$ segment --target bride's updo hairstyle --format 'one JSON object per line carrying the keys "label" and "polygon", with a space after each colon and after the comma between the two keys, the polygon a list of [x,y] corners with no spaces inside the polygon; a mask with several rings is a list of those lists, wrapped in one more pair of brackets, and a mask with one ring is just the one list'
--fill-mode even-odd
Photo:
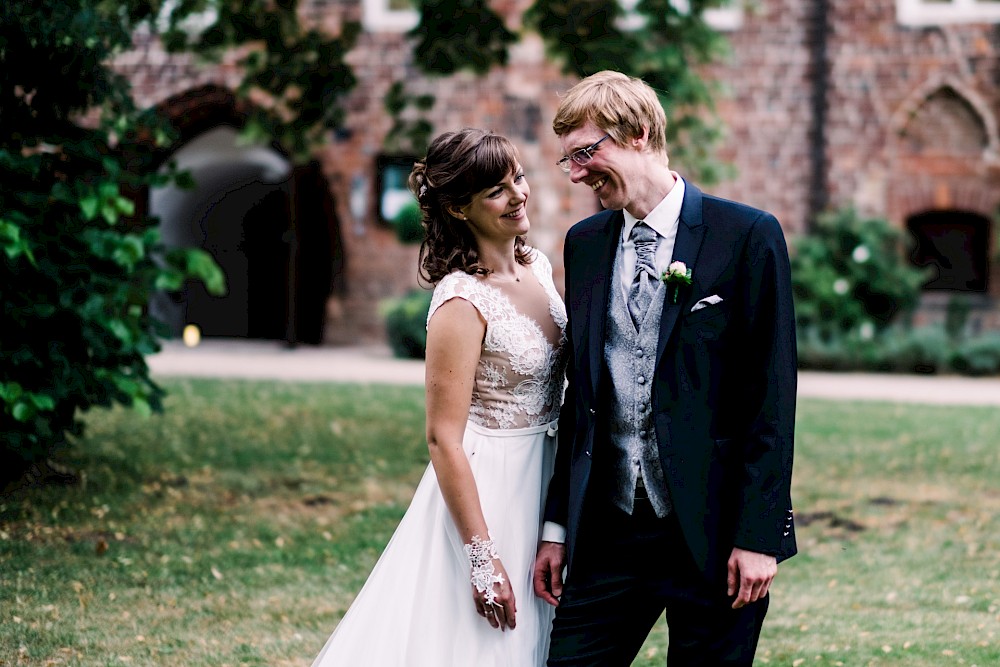
{"label": "bride's updo hairstyle", "polygon": [[[507,138],[482,129],[465,128],[459,131],[444,133],[433,140],[424,159],[415,163],[408,180],[408,186],[418,199],[425,235],[420,250],[420,276],[431,283],[436,283],[456,269],[471,275],[478,274],[487,275],[493,270],[480,264],[475,240],[467,222],[450,214],[449,209],[456,210],[470,203],[475,194],[498,183],[517,169],[519,161],[517,149]],[[519,264],[526,265],[531,261],[522,236],[515,238],[515,257]]]}

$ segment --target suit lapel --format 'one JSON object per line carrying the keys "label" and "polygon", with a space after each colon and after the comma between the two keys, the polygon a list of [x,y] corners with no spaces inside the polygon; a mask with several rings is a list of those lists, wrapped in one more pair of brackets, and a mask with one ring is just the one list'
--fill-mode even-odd
{"label": "suit lapel", "polygon": [[[671,261],[683,261],[693,274],[697,272],[697,261],[706,229],[702,216],[702,194],[697,188],[685,181],[685,193]],[[684,295],[691,293],[689,289],[681,292],[682,297],[677,304],[672,304],[668,294],[664,300],[664,308],[661,315],[656,362],[658,366],[682,309],[687,307]]]}
{"label": "suit lapel", "polygon": [[601,254],[594,258],[590,275],[591,283],[589,292],[591,299],[587,305],[588,309],[587,331],[590,340],[583,344],[583,349],[587,350],[589,375],[592,397],[596,397],[603,360],[603,351],[607,318],[607,311],[613,274],[613,267],[624,221],[624,217],[621,211],[615,211],[609,217],[605,227],[606,236],[599,246]]}

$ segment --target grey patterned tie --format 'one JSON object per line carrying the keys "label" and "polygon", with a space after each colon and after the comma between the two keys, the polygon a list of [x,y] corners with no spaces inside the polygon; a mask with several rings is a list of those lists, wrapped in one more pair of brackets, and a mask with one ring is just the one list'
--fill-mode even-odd
{"label": "grey patterned tie", "polygon": [[657,273],[655,265],[655,253],[658,237],[657,232],[640,220],[632,229],[630,237],[635,246],[636,256],[635,272],[629,293],[628,304],[629,311],[636,329],[640,328],[643,319],[657,286]]}

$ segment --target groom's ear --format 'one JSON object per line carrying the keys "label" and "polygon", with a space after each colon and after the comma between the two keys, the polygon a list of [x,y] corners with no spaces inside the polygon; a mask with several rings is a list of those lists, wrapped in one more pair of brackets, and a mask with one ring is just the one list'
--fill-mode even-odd
{"label": "groom's ear", "polygon": [[642,134],[631,138],[630,142],[633,147],[640,152],[645,149],[649,142],[649,127],[645,124],[642,128]]}

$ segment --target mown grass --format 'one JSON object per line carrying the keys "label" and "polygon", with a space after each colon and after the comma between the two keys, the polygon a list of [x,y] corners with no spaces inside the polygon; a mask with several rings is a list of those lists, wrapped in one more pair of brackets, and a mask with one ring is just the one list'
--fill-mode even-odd
{"label": "mown grass", "polygon": [[[817,401],[800,401],[793,483],[800,553],[779,567],[756,665],[902,665],[920,667],[955,665],[1000,666],[1000,410],[987,407],[948,407]],[[651,637],[635,667],[663,666],[665,629]]]}
{"label": "mown grass", "polygon": [[[79,487],[22,488],[0,498],[0,666],[66,665],[307,666],[341,617],[395,527],[426,464],[422,390],[410,387],[192,380],[170,380],[167,413],[144,420],[123,410],[90,414],[86,439],[64,455],[63,461],[85,474]],[[1000,410],[823,401],[800,402],[794,486],[801,554],[781,566],[756,663],[797,667],[804,665],[1000,665]],[[634,667],[663,666],[667,640],[662,622],[645,645]]]}

